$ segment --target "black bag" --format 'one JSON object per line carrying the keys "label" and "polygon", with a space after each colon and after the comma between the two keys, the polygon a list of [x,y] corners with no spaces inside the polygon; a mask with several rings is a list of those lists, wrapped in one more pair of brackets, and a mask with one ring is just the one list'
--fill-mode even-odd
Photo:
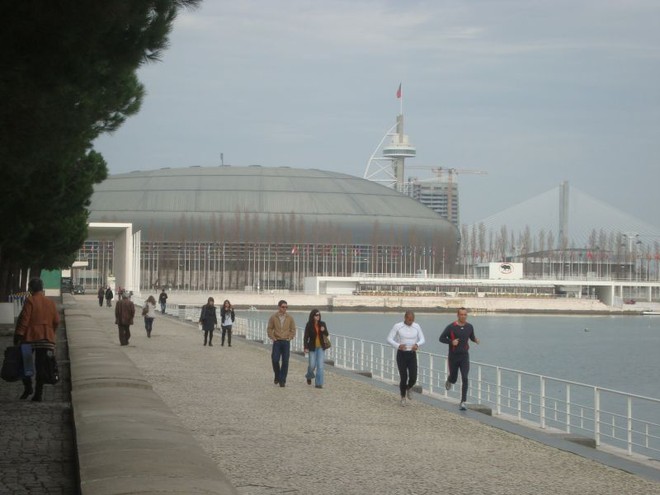
{"label": "black bag", "polygon": [[0,375],[2,379],[8,382],[12,382],[17,381],[23,378],[23,363],[21,347],[19,346],[12,346],[6,348],[4,352],[4,358]]}
{"label": "black bag", "polygon": [[[59,370],[55,355],[55,350],[48,349],[45,354],[44,362],[41,368],[43,371],[42,379],[45,384],[49,384],[54,385],[59,382]],[[37,369],[39,373],[39,366]]]}

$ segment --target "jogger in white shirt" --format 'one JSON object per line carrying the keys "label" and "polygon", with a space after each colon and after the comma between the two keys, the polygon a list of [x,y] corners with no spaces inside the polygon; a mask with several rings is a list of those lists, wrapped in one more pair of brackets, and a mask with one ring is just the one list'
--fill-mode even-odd
{"label": "jogger in white shirt", "polygon": [[412,387],[415,385],[417,377],[417,359],[416,352],[420,346],[426,342],[421,328],[418,324],[414,322],[415,317],[414,312],[409,310],[405,312],[404,321],[394,325],[387,338],[388,343],[398,349],[397,354],[397,364],[400,376],[400,383],[401,405],[406,406],[406,397],[412,401]]}

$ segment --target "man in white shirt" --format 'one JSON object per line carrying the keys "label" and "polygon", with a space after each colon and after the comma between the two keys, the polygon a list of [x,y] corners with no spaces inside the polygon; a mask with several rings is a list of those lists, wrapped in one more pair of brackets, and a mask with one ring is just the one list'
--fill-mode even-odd
{"label": "man in white shirt", "polygon": [[415,317],[414,312],[409,310],[405,312],[404,321],[394,325],[387,338],[388,342],[397,349],[397,364],[400,376],[400,383],[401,405],[406,406],[406,397],[412,401],[412,387],[415,385],[417,377],[417,359],[416,352],[420,346],[426,342],[421,328],[418,324],[414,322]]}

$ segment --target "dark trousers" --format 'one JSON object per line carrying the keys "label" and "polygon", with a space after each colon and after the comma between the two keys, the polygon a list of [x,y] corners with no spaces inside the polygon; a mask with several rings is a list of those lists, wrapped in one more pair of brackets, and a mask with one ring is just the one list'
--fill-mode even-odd
{"label": "dark trousers", "polygon": [[401,397],[405,397],[407,390],[411,388],[415,385],[417,377],[417,359],[415,351],[408,351],[398,350],[396,358],[398,368],[400,376],[400,391]]}
{"label": "dark trousers", "polygon": [[210,330],[204,330],[204,345],[207,345],[207,340],[208,342],[208,344],[212,344],[213,332],[214,330],[212,329]]}
{"label": "dark trousers", "polygon": [[103,305],[104,298],[103,297],[99,297],[99,306],[102,307]]}
{"label": "dark trousers", "polygon": [[274,379],[278,381],[281,384],[285,384],[288,372],[288,368],[290,352],[290,341],[286,340],[277,340],[273,342],[272,349],[272,363],[274,375]]}
{"label": "dark trousers", "polygon": [[469,354],[467,353],[463,353],[461,354],[452,356],[448,356],[449,376],[448,381],[453,384],[457,383],[459,369],[460,370],[462,383],[461,392],[461,402],[465,402],[467,398],[468,384],[468,377],[470,365]]}
{"label": "dark trousers", "polygon": [[128,345],[130,337],[131,337],[130,330],[130,326],[128,325],[118,325],[118,330],[120,345]]}
{"label": "dark trousers", "polygon": [[222,339],[221,344],[224,345],[225,340],[225,336],[227,336],[228,345],[231,346],[232,326],[230,325],[227,326],[223,325],[221,326],[222,332]]}
{"label": "dark trousers", "polygon": [[152,332],[153,322],[154,318],[150,318],[146,317],[144,318],[145,328],[146,332],[148,337],[150,338],[151,330]]}

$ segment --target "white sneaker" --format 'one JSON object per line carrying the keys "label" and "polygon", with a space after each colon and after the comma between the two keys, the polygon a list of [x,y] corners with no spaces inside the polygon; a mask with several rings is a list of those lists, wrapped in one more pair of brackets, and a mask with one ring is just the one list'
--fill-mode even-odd
{"label": "white sneaker", "polygon": [[407,399],[411,401],[413,400],[413,392],[411,388],[410,388],[408,389],[407,390]]}
{"label": "white sneaker", "polygon": [[404,397],[402,397],[400,403],[402,407],[405,407],[406,405],[406,398]]}
{"label": "white sneaker", "polygon": [[445,384],[445,388],[446,390],[450,390],[452,385],[450,381],[448,380],[446,380]]}
{"label": "white sneaker", "polygon": [[461,402],[459,406],[459,409],[462,411],[468,410],[467,409],[465,402]]}

